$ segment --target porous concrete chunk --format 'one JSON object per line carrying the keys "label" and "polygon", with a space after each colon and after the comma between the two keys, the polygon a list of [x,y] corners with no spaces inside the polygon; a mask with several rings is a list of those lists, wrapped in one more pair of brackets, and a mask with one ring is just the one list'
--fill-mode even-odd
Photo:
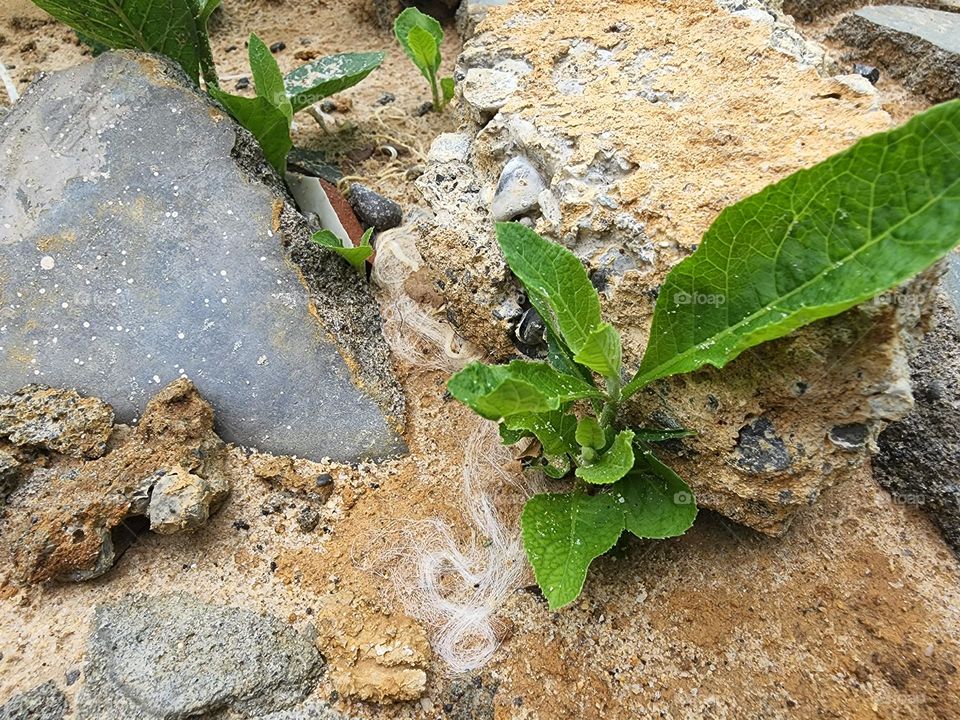
{"label": "porous concrete chunk", "polygon": [[429,163],[462,162],[466,161],[471,145],[471,137],[461,133],[442,133],[434,139],[429,150],[428,159]]}
{"label": "porous concrete chunk", "polygon": [[508,4],[513,0],[462,0],[457,13],[457,28],[462,38],[466,39],[473,36],[479,23],[483,21],[491,8],[500,7]]}
{"label": "porous concrete chunk", "polygon": [[225,439],[271,452],[345,461],[392,455],[404,449],[395,431],[403,422],[403,398],[392,375],[378,309],[364,280],[337,256],[310,246],[307,224],[294,210],[252,138],[206,98],[195,91],[179,70],[160,58],[116,52],[40,79],[0,125],[0,392],[10,392],[30,382],[73,388],[111,403],[122,423],[139,418],[148,398],[175,378],[190,377],[217,409]]}
{"label": "porous concrete chunk", "polygon": [[[193,529],[206,518],[227,493],[227,446],[214,432],[214,411],[188,380],[177,380],[150,401],[139,425],[101,458],[84,462],[59,462],[32,470],[7,499],[4,521],[0,527],[0,550],[5,574],[16,584],[38,583],[54,578],[75,581],[87,580],[103,574],[113,565],[115,554],[111,533],[130,515],[147,514],[162,532]],[[171,479],[169,468],[177,468],[177,474]]]}
{"label": "porous concrete chunk", "polygon": [[63,720],[68,710],[67,700],[63,692],[52,682],[46,682],[26,692],[16,696],[0,707],[0,720]]}
{"label": "porous concrete chunk", "polygon": [[83,398],[74,390],[51,388],[47,386],[30,384],[11,394],[0,396],[0,435],[15,445],[45,449],[78,458],[94,459],[103,455],[114,425],[113,409],[98,398]]}
{"label": "porous concrete chunk", "polygon": [[[445,311],[465,338],[503,361],[516,353],[518,342],[538,339],[537,326],[523,324],[522,292],[506,267],[489,220],[520,216],[580,257],[602,295],[604,318],[622,331],[627,370],[636,369],[645,348],[657,292],[669,270],[691,253],[722,209],[846,148],[865,135],[891,128],[892,121],[866,89],[818,73],[822,49],[809,44],[772,4],[748,0],[686,0],[682,3],[592,3],[589,12],[567,12],[547,0],[518,0],[497,12],[465,46],[457,71],[495,67],[511,58],[521,58],[530,68],[509,102],[490,120],[468,117],[460,132],[471,136],[470,147],[441,163],[432,158],[418,183],[436,218],[419,247],[428,265],[444,279]],[[694,429],[697,435],[664,447],[664,456],[694,488],[699,503],[764,532],[777,535],[828,486],[848,478],[865,463],[882,424],[902,417],[912,406],[907,354],[931,307],[932,275],[908,286],[912,303],[862,307],[751,351],[724,368],[666,380],[643,392],[627,408],[627,422]],[[498,193],[505,165],[521,156],[542,174],[544,192],[517,207],[489,200]],[[863,444],[850,441],[854,435],[853,426],[865,427]],[[762,23],[733,14],[749,9]]]}
{"label": "porous concrete chunk", "polygon": [[518,84],[517,77],[511,73],[498,70],[482,68],[473,68],[467,72],[463,87],[463,99],[477,112],[488,115],[494,113],[504,106],[511,96],[517,90]]}
{"label": "porous concrete chunk", "polygon": [[312,629],[299,630],[278,619],[239,608],[209,605],[181,593],[154,597],[135,595],[97,608],[84,671],[85,682],[78,701],[78,720],[128,720],[132,718],[175,720],[232,710],[246,716],[257,716],[290,707],[305,698],[313,688],[324,664],[315,647]]}
{"label": "porous concrete chunk", "polygon": [[831,33],[831,37],[845,43],[849,48],[844,55],[845,60],[867,62],[878,67],[882,75],[887,74],[899,80],[908,88],[934,102],[943,102],[960,96],[960,14],[922,8],[885,5],[866,7],[844,18]]}
{"label": "porous concrete chunk", "polygon": [[540,193],[547,189],[539,170],[524,156],[518,156],[511,159],[504,167],[499,178],[490,211],[491,217],[496,221],[511,220],[538,207]]}

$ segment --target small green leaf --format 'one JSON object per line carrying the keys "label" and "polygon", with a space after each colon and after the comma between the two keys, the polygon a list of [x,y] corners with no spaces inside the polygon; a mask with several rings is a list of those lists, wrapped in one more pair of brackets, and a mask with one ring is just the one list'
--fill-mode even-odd
{"label": "small green leaf", "polygon": [[565,455],[554,456],[544,455],[544,463],[543,470],[546,475],[553,479],[561,479],[565,477],[569,474],[571,467],[571,463],[569,457]]}
{"label": "small green leaf", "polygon": [[455,83],[453,77],[447,77],[440,80],[444,104],[449,103],[454,98],[455,92]]}
{"label": "small green leaf", "polygon": [[452,377],[448,384],[448,389],[454,397],[474,410],[483,417],[494,420],[521,413],[540,413],[558,409],[564,404],[581,398],[600,397],[600,393],[597,389],[578,379],[558,372],[545,363],[518,360],[502,366],[492,366],[474,362]]}
{"label": "small green leaf", "polygon": [[373,232],[373,228],[366,231],[362,237],[360,245],[348,247],[343,245],[342,241],[329,230],[321,230],[312,237],[312,241],[333,251],[348,261],[357,271],[364,272],[366,262],[373,252],[370,242]]}
{"label": "small green leaf", "polygon": [[635,436],[636,441],[649,442],[663,442],[691,437],[695,435],[694,431],[683,429],[666,429],[644,428],[634,428]]}
{"label": "small green leaf", "polygon": [[612,484],[624,477],[634,466],[634,457],[633,446],[634,432],[627,430],[619,432],[610,448],[597,459],[593,464],[579,466],[575,473],[577,477],[591,484]]}
{"label": "small green leaf", "polygon": [[444,35],[442,28],[438,21],[414,8],[407,8],[397,18],[394,25],[394,31],[397,38],[407,55],[427,79],[432,81],[440,64],[440,48]]}
{"label": "small green leaf", "polygon": [[503,422],[510,431],[524,431],[531,432],[540,441],[545,455],[557,457],[576,453],[577,447],[576,440],[577,418],[563,409],[550,412],[537,414],[530,413],[511,416]]}
{"label": "small green leaf", "polygon": [[707,232],[697,251],[671,270],[659,293],[648,347],[637,374],[623,392],[627,396],[656,379],[692,371],[709,364],[720,368],[749,348],[785,335],[811,322],[837,314],[903,282],[946,255],[960,240],[960,100],[953,100],[923,112],[898,129],[865,138],[847,150],[811,168],[802,170],[723,211]]}
{"label": "small green leaf", "polygon": [[561,338],[574,355],[574,359],[602,374],[611,372],[614,358],[619,356],[619,339],[612,327],[606,331],[601,319],[599,298],[581,262],[565,248],[544,239],[532,230],[519,223],[497,223],[497,237],[508,265],[526,289],[530,301],[553,333]]}
{"label": "small green leaf", "polygon": [[602,323],[589,337],[574,357],[575,362],[590,368],[606,378],[619,377],[622,359],[621,339],[619,333],[609,323]]}
{"label": "small green leaf", "polygon": [[359,83],[383,63],[384,57],[383,52],[364,52],[339,54],[320,58],[296,69],[289,73],[284,80],[286,92],[292,103],[294,114],[325,98],[342,91]]}
{"label": "small green leaf", "polygon": [[150,0],[40,0],[34,0],[36,5],[83,35],[110,49],[133,49],[162,54],[178,63],[195,84],[199,84],[199,40],[197,22],[198,7],[195,0],[166,0],[162,3]]}
{"label": "small green leaf", "polygon": [[645,453],[638,459],[637,468],[613,487],[613,495],[624,512],[626,529],[639,538],[660,539],[682,535],[693,523],[698,513],[694,496],[688,485],[671,469],[650,453]]}
{"label": "small green leaf", "polygon": [[292,106],[285,90],[283,75],[275,58],[265,43],[252,33],[249,39],[249,59],[257,97],[265,99],[274,107],[284,113],[288,118],[292,118],[293,113]]}
{"label": "small green leaf", "polygon": [[585,416],[578,422],[576,432],[576,441],[582,447],[592,448],[598,450],[603,449],[606,445],[606,439],[604,431],[597,419],[591,416]]}
{"label": "small green leaf", "polygon": [[522,535],[527,556],[534,570],[537,582],[547,599],[551,611],[574,601],[582,589],[590,563],[615,545],[624,528],[624,516],[613,496],[606,493],[591,496],[583,493],[543,494],[535,496],[528,501],[521,516]]}
{"label": "small green leaf", "polygon": [[230,94],[209,86],[208,93],[225,106],[232,116],[257,138],[266,158],[282,177],[286,169],[286,158],[292,146],[290,134],[290,117],[266,99],[261,97],[249,98]]}

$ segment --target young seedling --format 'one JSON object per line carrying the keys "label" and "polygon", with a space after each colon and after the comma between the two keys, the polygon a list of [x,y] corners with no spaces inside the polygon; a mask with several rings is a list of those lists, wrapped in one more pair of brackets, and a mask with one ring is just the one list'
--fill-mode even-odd
{"label": "young seedling", "polygon": [[373,253],[373,249],[370,242],[375,229],[371,228],[364,233],[359,246],[346,245],[332,232],[328,230],[322,230],[313,235],[312,241],[334,252],[343,258],[362,274],[365,268],[366,263]]}
{"label": "young seedling", "polygon": [[684,432],[626,428],[619,417],[622,404],[650,382],[710,365],[719,369],[749,348],[779,337],[816,320],[836,315],[906,281],[949,253],[960,241],[960,99],[934,108],[895,130],[871,136],[817,166],[799,172],[724,210],[706,233],[698,250],[669,273],[658,294],[649,343],[637,373],[624,386],[620,334],[601,318],[599,299],[581,263],[573,254],[518,223],[497,224],[497,237],[505,258],[547,326],[548,361],[514,361],[502,367],[473,363],[449,380],[450,393],[485,418],[498,422],[505,444],[533,437],[542,450],[534,464],[549,477],[565,481],[562,491],[538,495],[527,502],[521,517],[523,542],[537,580],[552,609],[568,604],[580,594],[590,562],[611,549],[625,531],[642,538],[669,538],[689,529],[697,513],[691,489],[654,454],[653,443],[682,436]]}
{"label": "young seedling", "polygon": [[442,28],[438,21],[415,8],[407,8],[397,18],[394,25],[395,35],[406,54],[430,83],[434,110],[440,113],[454,96],[454,81],[452,77],[438,78],[437,74],[441,64],[441,55],[440,50],[444,36]]}
{"label": "young seedling", "polygon": [[251,34],[249,46],[249,60],[256,88],[255,99],[221,92],[208,34],[208,20],[223,0],[166,0],[162,4],[151,0],[90,0],[80,3],[75,0],[33,0],[37,5],[73,28],[88,42],[110,49],[133,49],[162,54],[177,62],[194,83],[199,85],[201,76],[209,94],[223,104],[235,119],[254,134],[262,146],[266,157],[281,174],[285,171],[287,154],[292,146],[290,131],[292,115],[333,94],[358,83],[383,63],[384,53],[347,53],[324,57],[296,69],[284,78],[272,54],[260,39]]}

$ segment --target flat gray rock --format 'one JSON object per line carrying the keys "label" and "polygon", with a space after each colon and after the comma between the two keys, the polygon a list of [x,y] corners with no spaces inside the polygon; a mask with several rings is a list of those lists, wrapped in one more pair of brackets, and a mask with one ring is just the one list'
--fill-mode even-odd
{"label": "flat gray rock", "polygon": [[[404,451],[395,431],[403,422],[403,400],[391,372],[377,307],[366,285],[345,262],[309,244],[306,225],[290,205],[251,138],[205,98],[188,88],[182,74],[161,58],[119,52],[39,80],[0,125],[0,394],[32,382],[74,388],[112,404],[120,422],[138,418],[148,398],[172,380],[187,375],[215,408],[222,438],[275,453],[348,461]],[[356,389],[354,372],[367,392]]]}
{"label": "flat gray rock", "polygon": [[279,619],[238,608],[206,605],[187,595],[173,594],[155,597],[129,595],[116,604],[97,608],[84,671],[85,682],[78,700],[78,720],[176,720],[230,709],[251,716],[266,715],[297,705],[312,691],[323,668],[323,659],[315,647],[312,632],[298,630]]}
{"label": "flat gray rock", "polygon": [[886,74],[898,79],[909,89],[935,102],[942,102],[960,96],[960,14],[924,8],[887,5],[866,7],[846,17],[835,27],[830,36],[847,44],[850,48],[844,55],[844,59],[866,62],[879,68],[882,76]]}
{"label": "flat gray rock", "polygon": [[29,691],[16,696],[0,707],[0,720],[62,720],[66,714],[68,706],[65,695],[51,682],[47,682]]}

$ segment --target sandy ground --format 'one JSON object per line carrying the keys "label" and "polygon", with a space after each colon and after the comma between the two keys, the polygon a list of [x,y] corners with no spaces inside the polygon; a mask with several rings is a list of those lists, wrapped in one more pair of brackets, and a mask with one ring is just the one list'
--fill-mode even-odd
{"label": "sandy ground", "polygon": [[[627,542],[595,565],[583,596],[571,608],[552,614],[527,577],[496,612],[495,628],[502,644],[492,663],[467,677],[476,703],[487,697],[494,717],[552,720],[571,718],[960,718],[960,570],[927,519],[912,507],[895,503],[865,475],[827,493],[782,539],[768,539],[706,512],[686,537],[663,543]],[[74,696],[82,681],[66,688],[65,674],[80,669],[93,607],[132,592],[186,591],[208,601],[262,609],[296,624],[310,622],[327,604],[349,598],[366,612],[398,611],[404,606],[392,579],[430,545],[412,546],[405,538],[427,537],[416,521],[436,517],[452,524],[457,543],[486,547],[482,533],[467,521],[462,489],[465,444],[477,421],[444,394],[445,373],[398,364],[408,402],[410,456],[388,463],[329,468],[337,486],[315,531],[302,533],[295,519],[306,502],[255,482],[239,483],[224,507],[203,530],[189,537],[144,536],[105,578],[79,585],[52,585],[8,594],[0,602],[0,702],[49,678]],[[225,78],[244,74],[243,39],[253,28],[269,43],[284,40],[288,48],[277,56],[285,70],[293,67],[297,50],[391,49],[385,68],[343,96],[352,100],[342,149],[377,145],[387,136],[407,138],[412,152],[396,162],[377,154],[345,168],[410,204],[417,192],[401,173],[418,162],[431,137],[453,123],[452,117],[415,117],[414,111],[427,97],[427,87],[369,15],[332,2],[293,3],[228,0],[227,13],[215,30],[216,54]],[[38,69],[51,70],[82,60],[83,51],[59,25],[24,25],[22,0],[7,0],[0,10],[0,55],[22,83]],[[338,696],[328,675],[313,694],[356,718],[473,718],[442,661],[431,663],[425,697],[383,708]],[[524,494],[515,484],[492,488],[509,529]],[[298,124],[298,140],[316,144],[329,141],[306,115]],[[445,50],[448,66],[458,51],[452,36]],[[397,100],[383,108],[375,102],[386,91]]]}

